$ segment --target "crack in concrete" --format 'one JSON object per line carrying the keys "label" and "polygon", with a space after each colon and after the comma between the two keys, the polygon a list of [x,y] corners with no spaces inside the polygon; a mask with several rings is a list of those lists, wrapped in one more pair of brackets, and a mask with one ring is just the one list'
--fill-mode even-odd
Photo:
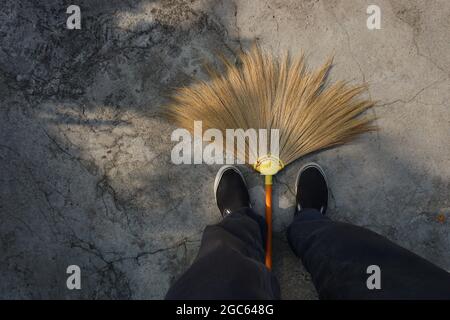
{"label": "crack in concrete", "polygon": [[[401,18],[397,12],[395,12],[395,17],[400,21],[405,24],[412,29],[412,41],[417,55],[421,57],[426,59],[428,61],[443,73],[447,75],[447,77],[450,77],[450,72],[438,64],[433,58],[422,53],[420,49],[419,45],[417,41],[417,37],[420,33],[420,32],[416,26]],[[392,8],[394,8],[394,6],[392,0],[388,0]],[[420,10],[419,13],[420,15]]]}
{"label": "crack in concrete", "polygon": [[406,104],[411,102],[415,100],[424,92],[428,89],[433,87],[437,84],[446,79],[444,77],[443,79],[439,79],[418,90],[418,91],[409,98],[407,100],[403,99],[397,99],[393,101],[382,104],[378,104],[374,107],[378,108],[388,106],[395,104],[400,103]]}

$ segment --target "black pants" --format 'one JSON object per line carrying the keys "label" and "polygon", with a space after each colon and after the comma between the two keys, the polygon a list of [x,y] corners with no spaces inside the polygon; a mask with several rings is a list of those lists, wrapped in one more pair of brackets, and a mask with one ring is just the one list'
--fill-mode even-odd
{"label": "black pants", "polygon": [[[287,232],[289,242],[293,250],[310,273],[320,299],[450,299],[450,274],[422,258],[369,230],[348,224],[330,220],[313,209],[306,209],[296,217]],[[264,265],[264,248],[265,220],[250,209],[244,209],[229,215],[217,225],[209,226],[205,229],[199,253],[193,264],[169,290],[165,299],[278,299],[280,295],[279,285],[273,274]],[[368,283],[376,285],[377,272],[379,276],[381,289],[368,289]],[[378,266],[380,271],[366,270],[372,265]]]}

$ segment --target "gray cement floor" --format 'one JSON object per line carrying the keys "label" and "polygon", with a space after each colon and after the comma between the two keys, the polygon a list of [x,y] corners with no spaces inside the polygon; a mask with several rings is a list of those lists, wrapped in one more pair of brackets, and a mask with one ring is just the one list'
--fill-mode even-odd
{"label": "gray cement floor", "polygon": [[[0,298],[118,298],[149,299],[162,298],[170,285],[188,266],[196,255],[203,228],[220,220],[213,198],[212,186],[217,166],[177,166],[170,163],[170,134],[174,128],[156,114],[166,101],[164,97],[173,87],[188,84],[193,76],[203,76],[202,61],[215,59],[215,49],[228,54],[247,47],[256,37],[265,49],[277,52],[286,48],[295,53],[304,50],[314,66],[334,51],[336,57],[332,77],[369,82],[371,98],[379,101],[375,111],[380,132],[366,135],[354,143],[300,159],[277,176],[275,191],[275,243],[274,270],[280,280],[283,298],[314,299],[316,295],[308,274],[289,249],[284,234],[293,212],[293,189],[295,172],[306,161],[315,160],[323,165],[329,178],[333,196],[329,215],[334,219],[354,223],[378,232],[446,269],[450,270],[450,195],[450,105],[450,1],[413,0],[377,1],[382,13],[381,30],[368,31],[366,7],[373,1],[250,0],[224,1],[205,0],[131,1],[107,0],[79,1],[82,17],[82,30],[65,30],[68,1],[3,1],[0,19]],[[255,206],[261,209],[263,191],[261,177],[245,169]],[[79,265],[82,273],[82,290],[66,289],[66,267],[73,264]]]}

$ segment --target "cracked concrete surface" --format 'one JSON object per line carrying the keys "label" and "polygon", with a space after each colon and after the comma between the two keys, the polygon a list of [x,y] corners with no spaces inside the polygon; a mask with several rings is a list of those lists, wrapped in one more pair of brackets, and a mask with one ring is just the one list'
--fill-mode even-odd
{"label": "cracked concrete surface", "polygon": [[[292,217],[295,171],[307,161],[316,160],[324,166],[330,181],[332,201],[329,215],[334,219],[364,226],[384,235],[445,269],[450,270],[450,143],[450,2],[415,0],[377,1],[382,13],[381,30],[369,31],[366,27],[368,1],[304,0],[251,0],[222,1],[214,0],[120,1],[116,0],[76,1],[81,8],[82,30],[65,30],[66,9],[73,1],[6,0],[0,13],[0,93],[2,97],[0,112],[0,298],[115,299],[161,299],[170,285],[189,265],[195,257],[204,227],[220,220],[213,197],[212,186],[217,166],[177,166],[170,163],[170,133],[174,128],[159,117],[158,113],[172,87],[189,84],[193,77],[203,77],[203,60],[214,61],[217,50],[229,55],[246,48],[256,37],[265,49],[277,52],[288,48],[293,54],[304,50],[314,66],[334,52],[336,61],[331,77],[368,82],[370,96],[379,102],[374,110],[381,131],[364,136],[354,143],[309,156],[294,163],[276,177],[274,271],[280,280],[283,298],[314,299],[316,295],[309,275],[289,249],[284,233]],[[262,179],[244,168],[255,206],[262,215]],[[82,269],[82,290],[66,289],[66,267],[73,263]]]}

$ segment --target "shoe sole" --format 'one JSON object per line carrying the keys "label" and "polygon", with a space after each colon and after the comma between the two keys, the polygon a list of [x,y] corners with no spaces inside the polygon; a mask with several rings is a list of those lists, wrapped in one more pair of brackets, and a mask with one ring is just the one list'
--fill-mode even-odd
{"label": "shoe sole", "polygon": [[223,165],[219,170],[216,175],[214,183],[214,196],[216,201],[216,205],[218,205],[217,200],[217,195],[216,197],[218,185],[223,175],[223,173],[229,169],[231,169],[233,170],[240,175],[243,180],[245,185],[247,188],[248,189],[246,181],[241,171],[236,166],[232,165]]}
{"label": "shoe sole", "polygon": [[[327,201],[329,204],[329,193],[328,180],[326,175],[322,167],[318,164],[314,162],[309,162],[301,167],[297,175],[295,183],[295,192],[297,196],[298,190],[298,183],[302,172],[308,168],[313,167],[319,170],[319,171],[322,175],[323,176],[327,186]],[[302,209],[300,208],[296,208],[300,210]]]}

